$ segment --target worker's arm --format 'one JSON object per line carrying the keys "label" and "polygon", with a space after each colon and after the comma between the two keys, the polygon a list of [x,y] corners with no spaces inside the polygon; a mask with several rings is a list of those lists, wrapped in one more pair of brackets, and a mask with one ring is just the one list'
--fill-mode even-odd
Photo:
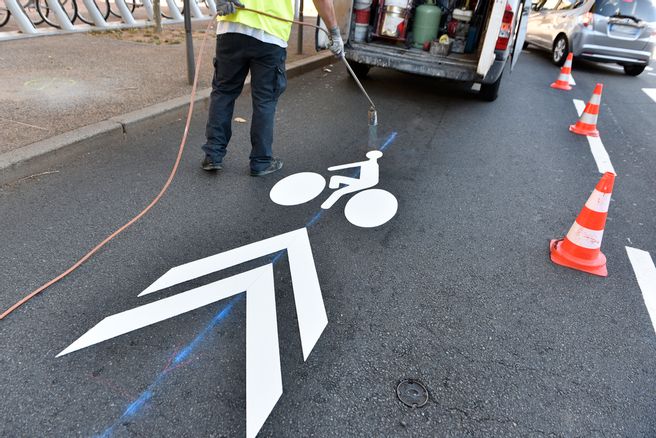
{"label": "worker's arm", "polygon": [[332,0],[312,0],[320,16],[323,20],[330,32],[330,44],[328,48],[331,50],[336,57],[341,58],[344,54],[344,45],[342,40],[335,13],[333,2]]}

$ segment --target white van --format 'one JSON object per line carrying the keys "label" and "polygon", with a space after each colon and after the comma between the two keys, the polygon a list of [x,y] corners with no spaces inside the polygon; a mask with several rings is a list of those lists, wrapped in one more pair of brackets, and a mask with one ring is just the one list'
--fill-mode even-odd
{"label": "white van", "polygon": [[[334,0],[336,13],[346,45],[346,57],[356,74],[361,78],[366,76],[371,67],[382,67],[421,75],[480,84],[480,96],[483,100],[492,101],[497,98],[503,72],[510,59],[513,67],[523,46],[530,3],[523,0],[485,0],[471,1],[476,5],[467,12],[471,23],[469,33],[474,26],[473,37],[467,41],[469,48],[463,53],[449,53],[445,56],[434,54],[412,45],[412,35],[405,34],[406,38],[389,38],[376,31],[381,29],[381,22],[384,18],[385,2],[391,0],[375,0],[371,10],[367,37],[363,40],[361,35],[356,43],[353,21],[354,15],[354,0]],[[417,6],[426,2],[426,0],[408,0],[408,7],[405,11],[405,19],[406,32],[412,28],[414,11]],[[469,4],[470,0],[450,0],[454,7],[446,10],[444,14],[457,16],[463,10],[453,11],[456,5]],[[327,38],[323,32],[316,32],[317,48],[327,47]],[[522,11],[517,20],[515,11]],[[514,46],[518,48],[513,59]]]}

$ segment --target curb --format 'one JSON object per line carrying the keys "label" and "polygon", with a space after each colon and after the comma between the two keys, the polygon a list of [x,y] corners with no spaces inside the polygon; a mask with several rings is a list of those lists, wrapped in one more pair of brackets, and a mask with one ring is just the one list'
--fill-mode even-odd
{"label": "curb", "polygon": [[[152,130],[185,116],[189,106],[189,96],[183,96],[86,126],[0,154],[0,185],[7,184],[47,170],[68,158],[93,150],[95,142],[108,140],[120,143],[145,130]],[[329,52],[314,55],[289,63],[286,69],[288,79],[293,78],[333,62],[333,55]],[[205,112],[208,108],[211,87],[197,91],[195,105],[204,107]],[[246,86],[250,86],[250,79],[247,79]]]}

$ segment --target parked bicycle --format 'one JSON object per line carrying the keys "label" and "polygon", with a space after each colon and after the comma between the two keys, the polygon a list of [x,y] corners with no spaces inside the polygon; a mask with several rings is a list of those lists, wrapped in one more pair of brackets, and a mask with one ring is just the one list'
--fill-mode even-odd
{"label": "parked bicycle", "polygon": [[4,26],[9,20],[11,13],[3,2],[0,6],[0,27]]}

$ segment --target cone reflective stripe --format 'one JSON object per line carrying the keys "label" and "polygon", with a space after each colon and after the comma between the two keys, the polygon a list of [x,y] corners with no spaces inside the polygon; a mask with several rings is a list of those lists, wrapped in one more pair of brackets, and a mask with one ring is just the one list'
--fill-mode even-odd
{"label": "cone reflective stripe", "polygon": [[570,125],[569,130],[577,134],[589,136],[598,137],[599,133],[596,126],[601,100],[601,96],[603,88],[603,84],[598,83],[596,86],[592,96],[585,108],[579,120],[575,125]]}
{"label": "cone reflective stripe", "polygon": [[551,84],[552,88],[564,90],[568,91],[572,89],[571,85],[572,79],[571,75],[573,54],[570,52],[567,57],[566,61],[562,68],[557,81]]}
{"label": "cone reflective stripe", "polygon": [[552,240],[550,245],[551,259],[554,263],[574,269],[601,276],[607,276],[606,257],[600,250],[615,176],[612,172],[607,172],[603,176],[582,209],[566,236],[559,240]]}

